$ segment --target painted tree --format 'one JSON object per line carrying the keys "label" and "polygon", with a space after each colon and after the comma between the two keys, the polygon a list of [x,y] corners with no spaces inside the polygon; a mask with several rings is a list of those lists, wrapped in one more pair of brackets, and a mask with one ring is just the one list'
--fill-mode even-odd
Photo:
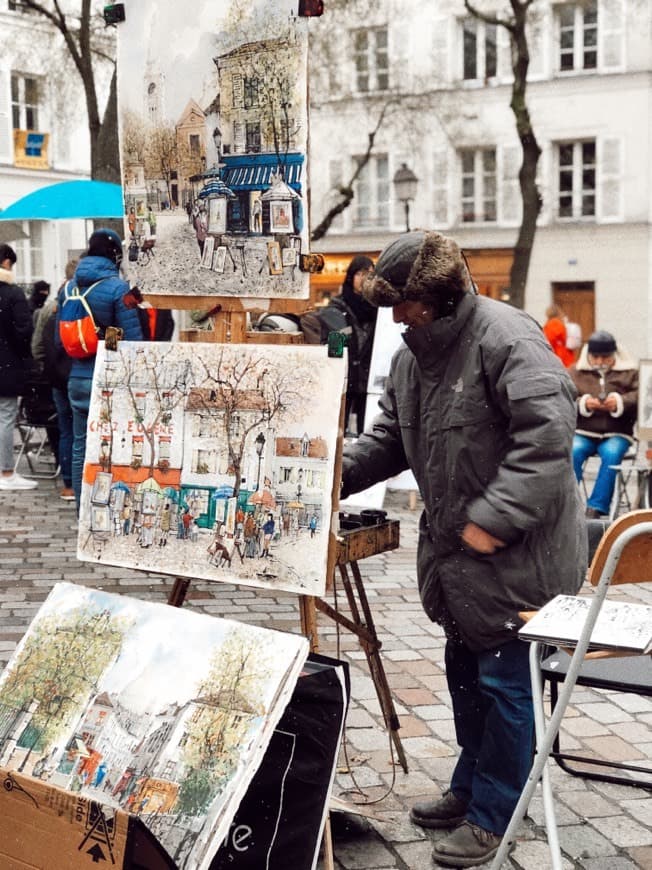
{"label": "painted tree", "polygon": [[527,29],[534,0],[509,0],[510,11],[506,9],[504,14],[483,11],[479,6],[469,0],[465,0],[465,7],[473,16],[486,23],[504,28],[509,36],[511,47],[511,62],[513,77],[510,106],[514,116],[517,132],[522,150],[522,159],[519,171],[519,181],[522,203],[522,215],[510,273],[509,302],[520,309],[524,306],[527,280],[536,230],[537,220],[542,207],[542,199],[536,180],[537,168],[541,150],[536,137],[527,103],[527,78],[530,60]]}
{"label": "painted tree", "polygon": [[205,811],[212,800],[222,791],[237,768],[248,732],[254,719],[266,713],[260,700],[269,676],[269,664],[272,654],[270,643],[247,637],[236,627],[213,655],[207,676],[201,683],[196,694],[197,709],[189,721],[184,747],[183,760],[188,772],[181,785],[176,808],[181,814],[196,815]]}
{"label": "painted tree", "polygon": [[[27,13],[39,15],[55,28],[61,35],[69,58],[80,79],[84,95],[89,134],[92,178],[117,183],[121,182],[118,138],[117,91],[117,82],[114,32],[106,29],[100,7],[95,5],[89,0],[81,0],[66,12],[58,0],[17,0],[17,7]],[[105,97],[102,82],[109,71],[110,83]]]}
{"label": "painted tree", "polygon": [[38,704],[30,723],[35,736],[21,767],[25,766],[32,751],[38,744],[42,749],[52,745],[66,733],[74,723],[80,709],[98,690],[98,681],[120,651],[124,635],[128,628],[126,620],[112,618],[110,612],[88,604],[60,614],[52,614],[37,620],[26,636],[24,645],[4,677],[2,687],[3,703],[16,709],[25,708],[34,700]]}
{"label": "painted tree", "polygon": [[308,365],[295,359],[286,361],[277,355],[268,354],[261,348],[253,348],[244,354],[235,352],[230,347],[220,347],[214,360],[200,357],[196,365],[203,370],[202,389],[195,392],[195,403],[207,413],[217,415],[224,435],[230,473],[234,478],[234,497],[239,494],[243,468],[243,462],[247,449],[251,449],[252,434],[267,428],[272,424],[291,420],[299,411],[306,395],[316,388],[316,378]]}

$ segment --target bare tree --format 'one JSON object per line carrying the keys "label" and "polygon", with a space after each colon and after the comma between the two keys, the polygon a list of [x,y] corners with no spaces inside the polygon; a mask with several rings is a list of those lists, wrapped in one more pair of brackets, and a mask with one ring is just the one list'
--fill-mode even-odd
{"label": "bare tree", "polygon": [[149,129],[147,135],[147,142],[145,154],[145,176],[150,179],[159,178],[163,180],[166,186],[168,202],[172,202],[171,187],[171,180],[181,161],[181,157],[178,145],[177,132],[173,124],[167,123],[158,123]]}
{"label": "bare tree", "polygon": [[[79,10],[64,12],[59,0],[19,0],[18,6],[26,11],[40,15],[56,28],[62,36],[69,56],[81,80],[85,98],[90,142],[91,166],[91,178],[117,183],[121,181],[118,137],[117,84],[115,49],[115,39],[105,29],[103,20],[93,12],[91,0],[81,0]],[[102,111],[100,104],[98,80],[102,65],[108,64],[113,67],[107,100]]]}
{"label": "bare tree", "polygon": [[513,76],[512,92],[510,105],[515,119],[517,133],[522,147],[522,160],[519,172],[519,180],[522,202],[522,216],[510,273],[509,302],[522,309],[525,301],[525,291],[538,218],[542,205],[542,200],[536,181],[536,173],[541,150],[536,138],[526,100],[527,78],[530,59],[526,30],[529,10],[534,0],[508,0],[513,14],[505,16],[488,14],[479,9],[469,0],[465,0],[465,7],[473,16],[484,22],[505,28],[509,35],[511,46],[511,61]]}

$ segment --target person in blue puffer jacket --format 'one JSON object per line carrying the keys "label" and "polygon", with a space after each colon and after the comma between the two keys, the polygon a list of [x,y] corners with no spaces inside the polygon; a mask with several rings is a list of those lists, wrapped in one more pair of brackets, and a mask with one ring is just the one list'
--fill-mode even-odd
{"label": "person in blue puffer jacket", "polygon": [[[121,278],[119,270],[123,254],[122,243],[118,234],[111,229],[98,229],[91,234],[86,255],[79,262],[73,280],[82,292],[96,282],[101,281],[86,298],[96,323],[102,327],[113,326],[123,329],[123,340],[142,341],[143,335],[137,311],[126,306],[122,298],[129,292],[129,284]],[[73,416],[72,481],[77,508],[79,512],[86,443],[86,433],[95,361],[95,356],[73,360],[68,382],[68,394]],[[58,313],[63,305],[63,288],[59,296]],[[57,317],[57,335],[59,330]]]}

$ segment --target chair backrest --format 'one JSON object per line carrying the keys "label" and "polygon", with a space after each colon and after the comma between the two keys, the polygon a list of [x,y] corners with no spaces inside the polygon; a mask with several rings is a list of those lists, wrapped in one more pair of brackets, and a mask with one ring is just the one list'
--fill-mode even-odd
{"label": "chair backrest", "polygon": [[[652,582],[652,529],[631,539],[625,546],[621,554],[611,579],[611,584]],[[610,525],[598,546],[588,571],[588,578],[594,587],[598,584],[610,551],[622,533],[636,525],[644,523],[652,523],[652,509],[633,511],[622,515]]]}

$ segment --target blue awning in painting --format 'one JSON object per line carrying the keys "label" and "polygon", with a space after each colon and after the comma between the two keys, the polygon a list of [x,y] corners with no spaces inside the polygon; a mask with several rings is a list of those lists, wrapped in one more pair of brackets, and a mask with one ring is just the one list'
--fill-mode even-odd
{"label": "blue awning in painting", "polygon": [[297,192],[301,194],[301,178],[304,155],[300,153],[291,153],[279,159],[276,154],[223,155],[222,161],[224,165],[221,176],[226,185],[234,191],[264,190],[270,187],[272,182],[272,174],[277,172],[280,164],[282,168],[284,181]]}

